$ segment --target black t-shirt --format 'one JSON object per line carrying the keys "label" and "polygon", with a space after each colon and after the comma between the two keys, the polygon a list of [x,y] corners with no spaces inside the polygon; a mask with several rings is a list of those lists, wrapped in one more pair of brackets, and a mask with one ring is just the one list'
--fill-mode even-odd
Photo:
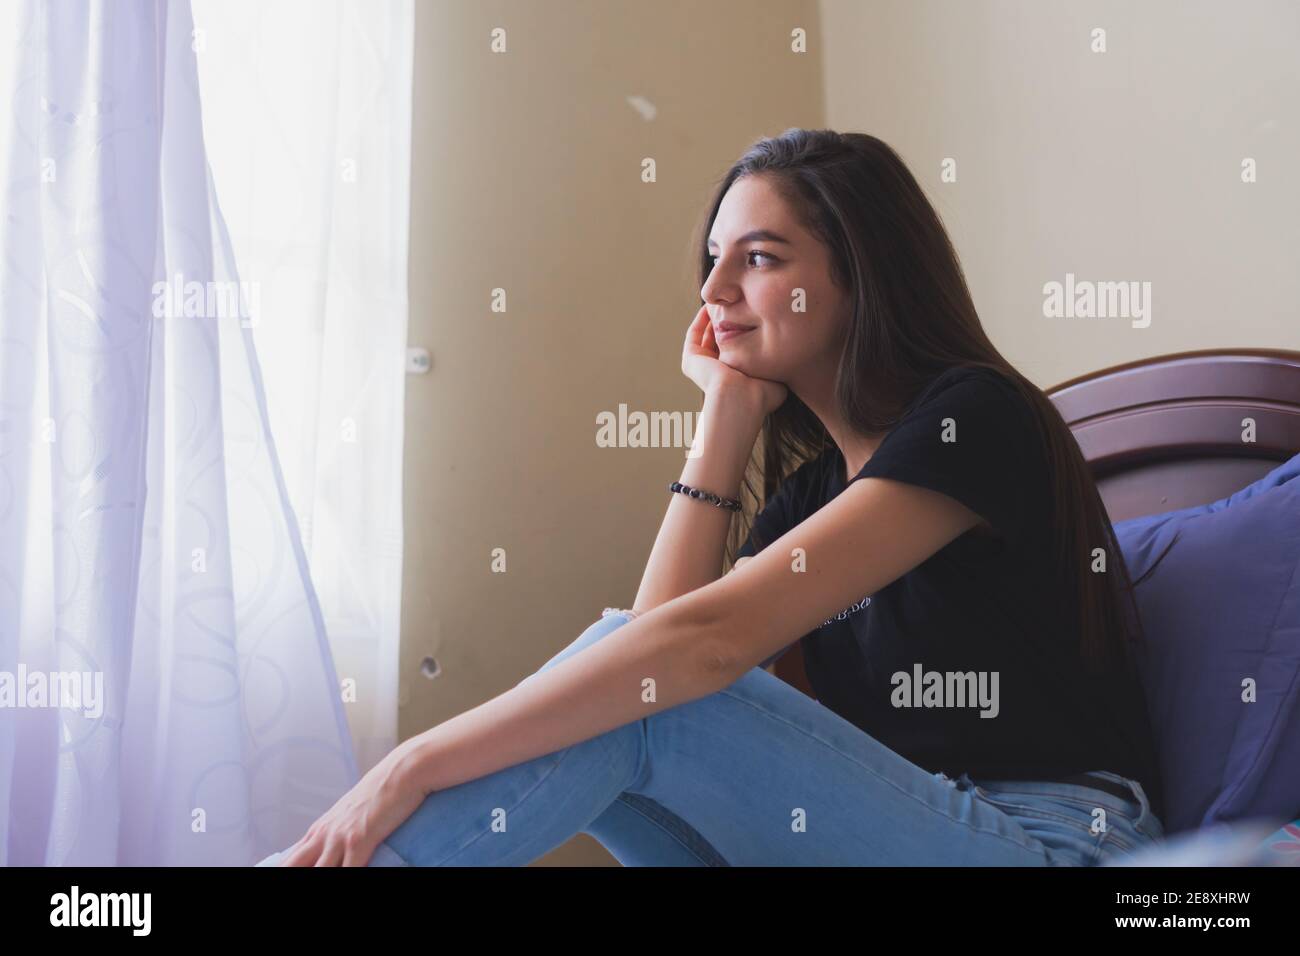
{"label": "black t-shirt", "polygon": [[[1145,699],[1134,668],[1097,677],[1082,672],[1078,623],[1069,621],[1069,600],[1045,573],[1054,564],[1049,533],[1052,519],[1048,465],[1030,406],[1010,382],[987,368],[959,367],[946,370],[924,387],[854,479],[880,477],[929,488],[959,501],[988,523],[971,528],[904,576],[850,606],[801,639],[805,671],[818,701],[926,771],[993,779],[1027,779],[1104,769],[1140,781],[1157,816],[1163,817],[1163,796]],[[807,518],[845,489],[845,461],[833,445],[789,475],[759,514],[739,556],[752,555]]]}

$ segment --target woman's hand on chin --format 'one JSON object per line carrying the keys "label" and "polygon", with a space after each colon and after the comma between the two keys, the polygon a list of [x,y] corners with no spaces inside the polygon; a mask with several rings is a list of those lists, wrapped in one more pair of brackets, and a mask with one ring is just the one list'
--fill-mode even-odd
{"label": "woman's hand on chin", "polygon": [[702,304],[688,330],[683,349],[682,372],[707,394],[718,393],[752,396],[759,404],[764,417],[785,402],[788,390],[783,383],[749,376],[721,361],[707,304]]}

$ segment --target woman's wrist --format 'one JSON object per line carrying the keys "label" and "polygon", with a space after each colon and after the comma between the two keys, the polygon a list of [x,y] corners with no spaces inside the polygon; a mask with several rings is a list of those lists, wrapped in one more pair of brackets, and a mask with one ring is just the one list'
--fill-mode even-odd
{"label": "woman's wrist", "polygon": [[740,416],[752,421],[755,436],[761,427],[764,417],[762,390],[758,386],[746,383],[725,382],[711,385],[704,392],[705,397],[704,404],[706,408],[710,406],[726,409],[729,415]]}
{"label": "woman's wrist", "polygon": [[742,393],[719,390],[707,391],[688,459],[680,477],[682,483],[728,497],[735,497],[762,425],[762,403],[754,403],[751,397]]}
{"label": "woman's wrist", "polygon": [[415,792],[423,796],[429,795],[435,788],[431,782],[430,761],[431,757],[428,736],[432,731],[427,731],[405,741],[392,751],[387,758],[390,762],[389,777],[394,787],[402,791]]}
{"label": "woman's wrist", "polygon": [[742,450],[746,461],[762,428],[765,416],[761,394],[757,389],[733,385],[712,386],[706,393],[700,415],[699,428],[708,443],[714,445],[721,443]]}

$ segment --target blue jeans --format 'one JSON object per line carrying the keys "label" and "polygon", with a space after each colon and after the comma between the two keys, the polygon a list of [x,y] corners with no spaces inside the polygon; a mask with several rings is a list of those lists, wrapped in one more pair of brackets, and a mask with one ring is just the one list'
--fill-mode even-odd
{"label": "blue jeans", "polygon": [[[377,848],[370,866],[514,866],[528,864],[581,832],[592,835],[621,863],[628,866],[829,865],[1077,866],[1104,863],[1152,846],[1164,833],[1139,783],[1108,772],[1098,774],[1131,788],[1129,801],[1100,790],[1063,783],[973,780],[965,773],[955,779],[918,767],[784,681],[757,667],[721,691],[656,713],[580,743],[433,794]],[[604,616],[540,669],[545,669],[586,648],[631,619],[621,612]],[[275,863],[278,853],[257,865]]]}

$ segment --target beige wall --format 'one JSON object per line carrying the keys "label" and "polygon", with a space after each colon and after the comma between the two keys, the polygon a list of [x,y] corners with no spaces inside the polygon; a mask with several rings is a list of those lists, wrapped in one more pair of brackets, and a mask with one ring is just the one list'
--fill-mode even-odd
{"label": "beige wall", "polygon": [[[1101,367],[1165,352],[1229,346],[1300,348],[1300,179],[1295,172],[1300,146],[1300,5],[1292,0],[1142,0],[1004,0],[823,1],[826,126],[872,132],[897,149],[934,201],[960,255],[985,327],[1008,359],[1043,388]],[[1044,282],[1063,281],[1068,271],[1078,279],[1151,282],[1152,315],[1146,329],[1121,319],[1047,319],[1042,314]],[[957,160],[957,183],[940,183],[940,164],[946,156]],[[1244,157],[1257,160],[1258,182],[1240,181]],[[1091,30],[1105,28],[1107,52],[1091,53]]]}
{"label": "beige wall", "polygon": [[[681,340],[697,301],[687,245],[713,183],[749,142],[795,125],[873,132],[896,147],[935,200],[962,258],[977,304],[996,345],[1044,387],[1091,369],[1161,352],[1232,345],[1299,348],[1300,187],[1293,174],[1298,148],[1300,6],[1292,2],[1213,3],[889,2],[475,2],[417,0],[410,342],[432,350],[433,372],[408,378],[401,735],[411,736],[507,690],[580,633],[606,606],[630,604],[682,460],[680,450],[597,448],[594,417],[605,409],[698,411],[699,393],[679,372]],[[1127,319],[1044,319],[1042,286],[1069,273],[1081,280],[1152,282],[1152,324],[1136,330]],[[580,836],[542,863],[612,863],[596,841]],[[1247,156],[1257,159],[1259,182],[1242,185],[1239,164]],[[489,53],[489,31],[506,27],[508,53]],[[794,27],[808,30],[809,54],[788,51]],[[1090,29],[1106,28],[1108,52],[1089,53]],[[627,101],[641,95],[658,109],[648,122]],[[418,668],[425,656],[437,658],[442,675],[428,681]],[[489,311],[490,289],[507,291],[507,313]],[[943,158],[957,160],[957,183],[938,181]],[[658,182],[639,181],[644,156],[656,158]],[[490,573],[491,551],[505,548],[507,573]]]}
{"label": "beige wall", "polygon": [[[815,125],[822,117],[820,60],[787,52],[793,24],[817,31],[817,8],[811,1],[756,6],[743,2],[432,2],[417,0],[411,244],[411,343],[431,349],[432,372],[408,378],[406,454],[401,736],[410,736],[505,691],[578,636],[607,606],[631,604],[685,450],[596,447],[596,413],[628,409],[698,412],[701,393],[680,372],[681,341],[699,303],[688,269],[688,242],[712,185],[750,141],[793,125]],[[581,835],[546,862],[613,862],[595,840]],[[642,96],[658,109],[650,122],[628,104],[627,96]],[[489,53],[489,32],[505,26],[508,53]],[[428,681],[418,668],[424,656],[436,657],[443,675]],[[507,290],[507,313],[489,311],[490,289]],[[656,159],[657,183],[640,182],[641,159]],[[505,548],[507,573],[490,573],[491,551]]]}

